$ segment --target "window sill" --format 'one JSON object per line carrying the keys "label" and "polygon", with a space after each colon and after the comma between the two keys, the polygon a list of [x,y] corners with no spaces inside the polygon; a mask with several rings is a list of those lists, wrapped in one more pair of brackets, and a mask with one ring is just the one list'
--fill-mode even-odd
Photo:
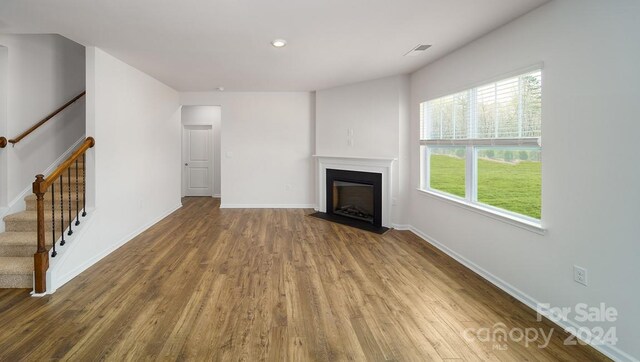
{"label": "window sill", "polygon": [[542,235],[546,235],[546,229],[543,228],[541,224],[505,213],[490,208],[475,204],[472,204],[463,200],[448,196],[443,194],[417,188],[417,191],[430,197],[438,199],[457,206],[483,215],[502,222],[530,231]]}

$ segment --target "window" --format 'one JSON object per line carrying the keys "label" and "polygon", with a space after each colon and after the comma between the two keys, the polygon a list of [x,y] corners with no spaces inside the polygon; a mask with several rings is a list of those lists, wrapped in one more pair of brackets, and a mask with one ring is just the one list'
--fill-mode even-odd
{"label": "window", "polygon": [[541,217],[541,69],[421,103],[420,107],[421,129],[421,189],[488,210],[531,221],[538,221]]}

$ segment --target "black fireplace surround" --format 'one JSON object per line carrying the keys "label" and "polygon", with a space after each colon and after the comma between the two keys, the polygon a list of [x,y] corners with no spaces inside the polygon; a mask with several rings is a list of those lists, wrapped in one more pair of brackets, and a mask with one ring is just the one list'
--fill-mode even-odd
{"label": "black fireplace surround", "polygon": [[[382,174],[378,173],[354,171],[326,169],[327,204],[327,215],[341,217],[350,218],[354,220],[355,226],[359,223],[366,223],[378,228],[382,227]],[[347,191],[352,190],[350,195]]]}
{"label": "black fireplace surround", "polygon": [[332,169],[326,169],[326,213],[314,213],[313,216],[370,231],[378,233],[383,233],[389,229],[382,226],[382,174],[377,173]]}

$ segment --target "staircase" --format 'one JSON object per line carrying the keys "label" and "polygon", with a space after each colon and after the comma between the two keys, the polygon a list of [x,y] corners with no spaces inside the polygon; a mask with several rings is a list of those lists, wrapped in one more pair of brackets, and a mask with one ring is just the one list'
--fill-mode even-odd
{"label": "staircase", "polygon": [[[35,194],[30,194],[24,198],[26,210],[4,217],[5,227],[5,232],[0,234],[0,288],[32,288],[34,281],[34,255],[37,250],[37,234],[38,230],[37,215],[37,202]],[[53,183],[44,197],[45,220],[44,224],[46,249],[52,249],[52,256],[56,253],[52,242],[54,238],[59,241],[57,248],[65,248],[61,239],[64,235],[65,242],[73,237],[73,231],[77,225],[76,221],[82,221],[82,211],[84,207],[84,164],[82,159],[78,159],[77,166],[75,162]]]}
{"label": "staircase", "polygon": [[[25,211],[12,214],[4,217],[5,232],[0,234],[0,288],[33,288],[35,295],[43,295],[46,291],[46,273],[49,267],[49,258],[57,256],[56,245],[63,247],[67,239],[73,236],[73,228],[80,224],[80,219],[86,215],[85,209],[86,171],[84,165],[86,151],[94,146],[94,139],[88,136],[81,145],[61,164],[49,176],[37,175],[32,186],[33,194],[25,197]],[[0,136],[0,150],[10,144],[15,145],[49,121],[53,120],[61,112],[86,95],[85,90],[13,139]],[[0,172],[10,172],[1,169]]]}

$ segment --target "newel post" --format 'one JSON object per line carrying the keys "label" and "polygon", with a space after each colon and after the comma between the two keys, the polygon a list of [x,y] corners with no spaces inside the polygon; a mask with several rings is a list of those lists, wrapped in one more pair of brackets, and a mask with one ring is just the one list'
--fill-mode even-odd
{"label": "newel post", "polygon": [[37,214],[37,251],[34,255],[34,276],[35,284],[34,291],[39,294],[46,292],[46,274],[49,264],[48,252],[46,248],[44,218],[44,197],[46,190],[44,176],[39,174],[33,184],[33,192],[36,196]]}

